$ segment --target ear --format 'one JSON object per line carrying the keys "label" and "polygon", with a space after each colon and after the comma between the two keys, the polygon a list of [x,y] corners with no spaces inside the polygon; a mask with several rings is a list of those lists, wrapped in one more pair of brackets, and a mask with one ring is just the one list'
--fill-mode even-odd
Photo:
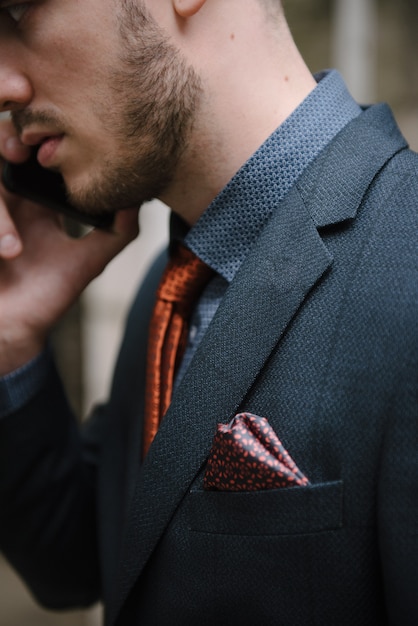
{"label": "ear", "polygon": [[172,0],[174,8],[179,17],[186,18],[190,17],[196,14],[201,8],[205,4],[206,0]]}

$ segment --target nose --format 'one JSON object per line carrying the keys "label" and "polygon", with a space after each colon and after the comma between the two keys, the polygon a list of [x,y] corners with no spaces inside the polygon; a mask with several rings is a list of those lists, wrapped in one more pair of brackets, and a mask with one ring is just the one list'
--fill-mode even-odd
{"label": "nose", "polygon": [[17,110],[26,107],[30,102],[33,96],[31,84],[27,77],[21,72],[8,66],[0,59],[0,112],[11,111]]}

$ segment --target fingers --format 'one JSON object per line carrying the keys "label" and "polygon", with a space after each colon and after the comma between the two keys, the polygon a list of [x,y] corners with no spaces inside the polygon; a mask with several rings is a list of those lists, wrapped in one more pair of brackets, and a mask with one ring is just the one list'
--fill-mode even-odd
{"label": "fingers", "polygon": [[30,156],[30,148],[21,143],[18,137],[15,129],[10,119],[0,119],[0,155],[6,160],[18,163],[23,162]]}
{"label": "fingers", "polygon": [[[14,223],[10,216],[9,212],[6,205],[6,201],[10,199],[10,194],[8,194],[2,189],[3,192],[0,196],[0,259],[11,260],[17,257],[22,251],[22,242]],[[30,153],[30,149],[20,142],[10,118],[0,118],[0,173],[2,165],[2,158],[17,163],[24,162],[28,157]]]}
{"label": "fingers", "polygon": [[2,221],[0,218],[0,259],[7,260],[12,260],[20,255],[22,251],[22,243],[19,237],[12,224],[11,223],[11,227],[7,225],[3,227]]}
{"label": "fingers", "polygon": [[16,226],[10,215],[9,211],[6,204],[6,198],[11,194],[2,193],[0,196],[0,259],[11,260],[17,257],[22,252],[22,242],[17,230]]}

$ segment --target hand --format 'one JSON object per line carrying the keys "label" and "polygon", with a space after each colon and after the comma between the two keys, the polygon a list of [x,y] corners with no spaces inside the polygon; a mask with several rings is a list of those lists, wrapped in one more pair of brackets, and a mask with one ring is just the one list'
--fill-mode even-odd
{"label": "hand", "polygon": [[[129,210],[117,212],[112,232],[94,230],[81,239],[74,239],[68,236],[62,226],[62,220],[60,216],[48,209],[10,194],[0,185],[0,376],[18,368],[41,351],[49,330],[78,297],[91,280],[101,273],[109,261],[138,235],[138,210]],[[28,157],[29,150],[20,143],[10,122],[0,119],[0,154],[9,161],[22,162]]]}

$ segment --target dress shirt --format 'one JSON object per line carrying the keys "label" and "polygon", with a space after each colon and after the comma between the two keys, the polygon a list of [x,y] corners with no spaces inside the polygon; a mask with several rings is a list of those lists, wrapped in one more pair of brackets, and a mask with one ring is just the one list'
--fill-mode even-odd
{"label": "dress shirt", "polygon": [[[344,127],[362,111],[350,95],[339,73],[333,70],[316,75],[317,86],[295,110],[263,144],[241,168],[209,206],[194,226],[186,233],[180,219],[174,216],[171,225],[171,237],[184,239],[184,243],[214,270],[216,274],[204,291],[196,306],[191,319],[188,344],[177,375],[176,384],[180,381],[205,333],[225,292],[269,218],[309,164]],[[0,380],[0,417],[19,409],[36,394],[46,378],[50,365],[50,356],[44,354],[23,367]]]}

